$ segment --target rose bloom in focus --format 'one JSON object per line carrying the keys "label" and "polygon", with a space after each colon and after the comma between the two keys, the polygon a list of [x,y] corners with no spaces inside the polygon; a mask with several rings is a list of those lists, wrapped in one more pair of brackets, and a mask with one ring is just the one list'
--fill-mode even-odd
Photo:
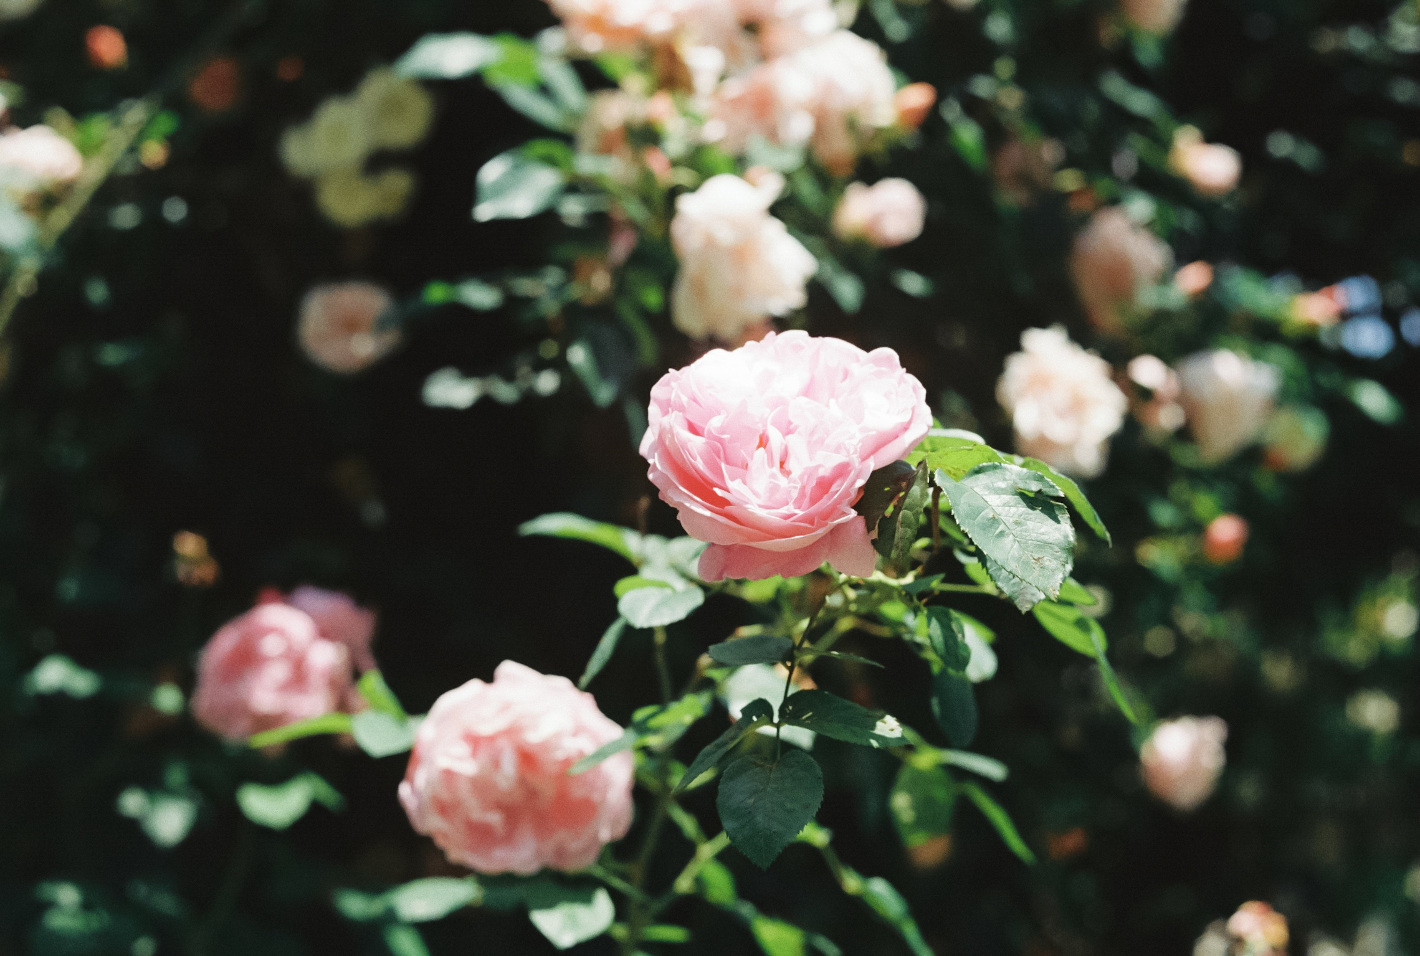
{"label": "rose bloom in focus", "polygon": [[23,129],[12,129],[0,134],[0,180],[16,181],[17,185],[29,189],[45,189],[72,182],[79,176],[83,166],[83,158],[75,146],[67,139],[47,125],[36,125]]}
{"label": "rose bloom in focus", "polygon": [[1111,378],[1110,364],[1071,341],[1062,326],[1029,330],[1021,334],[1022,351],[1008,357],[997,387],[997,399],[1013,419],[1017,451],[1037,458],[1062,471],[1085,478],[1095,477],[1103,471],[1107,459],[1109,438],[1122,427],[1129,400]]}
{"label": "rose bloom in focus", "polygon": [[844,341],[793,331],[768,335],[733,352],[713,350],[685,368],[667,373],[652,390],[648,426],[639,451],[650,463],[649,476],[690,536],[711,544],[700,557],[699,574],[705,580],[803,575],[827,562],[843,574],[872,575],[877,560],[864,519],[853,509],[871,472],[905,456],[925,435],[932,421],[922,384],[902,368],[894,351],[880,348],[868,354]]}
{"label": "rose bloom in focus", "polygon": [[366,368],[386,355],[398,345],[401,337],[398,328],[379,328],[379,318],[393,306],[393,299],[385,289],[367,282],[352,281],[314,286],[306,295],[301,305],[298,323],[298,336],[302,349],[312,361],[330,371],[342,374],[353,374]]}
{"label": "rose bloom in focus", "polygon": [[1197,129],[1190,126],[1183,126],[1175,133],[1169,157],[1170,167],[1187,181],[1202,196],[1214,198],[1225,195],[1236,188],[1241,174],[1241,159],[1236,150],[1223,145],[1206,143]]}
{"label": "rose bloom in focus", "polygon": [[1159,281],[1173,260],[1169,246],[1148,230],[1136,224],[1118,207],[1108,207],[1095,213],[1087,225],[1075,238],[1069,260],[1070,271],[1080,302],[1091,321],[1099,330],[1108,332],[1121,330],[1126,317],[1138,308],[1143,290]]}
{"label": "rose bloom in focus", "polygon": [[1181,386],[1180,401],[1185,410],[1190,430],[1204,460],[1212,464],[1223,461],[1260,439],[1273,411],[1274,399],[1280,386],[1280,375],[1275,367],[1227,350],[1212,350],[1193,354],[1180,361],[1176,368]]}
{"label": "rose bloom in focus", "polygon": [[543,675],[514,661],[503,661],[490,683],[475,679],[439,697],[420,727],[398,796],[415,830],[431,837],[451,861],[483,874],[532,874],[543,868],[574,872],[594,864],[605,844],[624,836],[631,824],[634,759],[629,752],[617,753],[581,774],[568,773],[573,764],[622,734],[622,728],[601,714],[592,695],[579,691],[567,678]]}
{"label": "rose bloom in focus", "polygon": [[349,654],[343,645],[322,637],[315,621],[305,612],[276,600],[258,605],[220,628],[201,652],[191,705],[194,718],[206,728],[230,740],[244,740],[251,735],[340,710],[353,693],[353,680]]}
{"label": "rose bloom in focus", "polygon": [[767,211],[783,187],[783,179],[776,174],[762,177],[757,186],[731,174],[711,177],[697,191],[679,196],[670,229],[672,243],[681,265],[673,287],[671,310],[674,327],[694,338],[713,338],[725,342],[737,341],[744,329],[760,324],[767,316],[780,316],[806,304],[806,284],[818,267],[815,258]]}
{"label": "rose bloom in focus", "polygon": [[832,226],[834,234],[843,240],[860,239],[879,248],[895,247],[916,239],[922,233],[926,212],[926,200],[915,186],[905,179],[887,178],[869,186],[859,182],[849,183],[834,212]]}
{"label": "rose bloom in focus", "polygon": [[1211,717],[1183,717],[1158,724],[1141,749],[1141,769],[1146,786],[1156,797],[1183,812],[1193,811],[1213,793],[1226,761],[1224,746],[1228,731],[1226,723],[1219,718]]}

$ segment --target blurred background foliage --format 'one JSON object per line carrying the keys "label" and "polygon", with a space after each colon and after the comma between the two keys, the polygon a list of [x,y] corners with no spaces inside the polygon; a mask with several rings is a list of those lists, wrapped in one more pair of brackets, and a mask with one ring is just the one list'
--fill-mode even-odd
{"label": "blurred background foliage", "polygon": [[[14,124],[49,123],[96,152],[125,99],[158,94],[161,110],[22,300],[0,351],[0,953],[419,953],[409,937],[343,919],[330,900],[337,887],[373,889],[451,869],[409,826],[393,795],[403,765],[315,739],[273,756],[221,745],[184,714],[196,650],[263,587],[309,582],[346,590],[381,613],[376,656],[411,711],[509,656],[547,673],[577,674],[615,609],[610,587],[625,567],[594,548],[515,536],[519,521],[556,509],[677,534],[672,512],[654,503],[620,403],[597,407],[570,376],[557,394],[455,410],[423,403],[425,379],[440,368],[509,377],[549,333],[544,323],[421,299],[430,280],[539,271],[560,231],[555,217],[474,223],[474,171],[537,131],[479,82],[432,83],[438,118],[425,144],[404,158],[419,182],[406,214],[388,225],[334,229],[277,157],[282,132],[432,31],[530,34],[554,22],[543,3],[345,0],[51,0],[30,16],[0,24],[0,64]],[[1002,605],[962,606],[997,629],[1000,677],[981,687],[981,750],[1013,770],[999,794],[1042,861],[1025,868],[974,814],[959,813],[940,859],[910,858],[885,811],[895,762],[881,754],[821,744],[830,793],[820,816],[851,866],[899,885],[939,953],[1178,953],[1247,898],[1268,900],[1290,918],[1294,953],[1326,937],[1359,956],[1420,949],[1420,701],[1416,628],[1420,286],[1420,6],[1361,0],[1192,0],[1172,37],[1131,36],[1092,0],[984,0],[973,6],[869,0],[854,28],[884,44],[897,70],[940,91],[919,143],[861,173],[906,175],[930,198],[926,235],[891,256],[920,282],[869,266],[861,309],[814,287],[807,313],[812,331],[897,349],[942,418],[1009,448],[1010,424],[994,400],[995,379],[1023,329],[1061,322],[1108,358],[1128,359],[1117,343],[1091,338],[1065,269],[1070,242],[1093,198],[1147,204],[1178,261],[1240,262],[1267,282],[1219,282],[1207,304],[1163,310],[1142,339],[1166,359],[1232,334],[1283,367],[1289,393],[1325,411],[1332,435],[1325,458],[1306,473],[1278,475],[1253,455],[1204,469],[1131,423],[1113,442],[1110,471],[1087,486],[1116,539],[1083,555],[1077,578],[1098,587],[1118,672],[1153,716],[1215,712],[1229,722],[1229,764],[1217,797],[1187,817],[1152,801],[1139,782],[1135,740],[1085,664]],[[359,377],[340,380],[310,365],[294,346],[294,313],[310,284],[350,276],[378,278],[408,302],[403,350]],[[818,858],[796,846],[766,875],[736,862],[742,892],[764,911],[823,933],[852,954],[899,953],[901,944],[858,911],[839,907]],[[1233,199],[1204,203],[1162,168],[1174,122],[1189,122],[1243,154],[1244,180]],[[317,807],[284,832],[250,823],[233,798],[241,782],[279,783],[311,769],[344,796],[339,813]],[[1318,337],[1293,337],[1262,316],[1278,298],[1360,276],[1379,301]],[[430,952],[551,950],[524,920],[480,909],[420,928]],[[927,728],[925,682],[899,650],[860,638],[894,675],[851,674],[853,695]],[[1062,152],[1017,202],[992,182],[992,159],[1009,139],[1049,137]],[[679,668],[746,619],[743,605],[721,597],[673,634]],[[642,368],[614,335],[600,357],[638,403],[661,370],[694,357],[689,342],[666,335],[659,368]],[[615,720],[653,692],[635,651],[618,656],[593,689]],[[1240,561],[1216,566],[1198,555],[1203,525],[1224,511],[1245,515],[1253,534]],[[697,939],[679,952],[757,952],[739,924],[685,906]],[[127,60],[104,69],[84,41],[96,24],[121,31]]]}

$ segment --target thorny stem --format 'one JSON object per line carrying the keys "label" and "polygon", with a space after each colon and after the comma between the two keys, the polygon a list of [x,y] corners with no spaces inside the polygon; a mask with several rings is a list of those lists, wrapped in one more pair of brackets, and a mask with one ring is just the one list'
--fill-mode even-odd
{"label": "thorny stem", "polygon": [[[809,634],[815,623],[818,615],[827,601],[820,601],[810,614],[808,619],[794,646],[787,668],[784,690],[781,700],[780,707],[789,695],[798,660],[799,654],[805,643]],[[776,734],[776,751],[781,747],[782,723],[776,722],[775,730]]]}

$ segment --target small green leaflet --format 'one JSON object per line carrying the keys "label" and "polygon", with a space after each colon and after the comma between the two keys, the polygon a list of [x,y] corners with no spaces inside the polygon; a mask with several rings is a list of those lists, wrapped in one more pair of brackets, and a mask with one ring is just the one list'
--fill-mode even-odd
{"label": "small green leaflet", "polygon": [[956,794],[950,775],[940,767],[919,767],[906,762],[898,772],[889,800],[889,805],[895,824],[905,846],[913,848],[950,831],[951,818]]}
{"label": "small green leaflet", "polygon": [[618,611],[624,619],[634,627],[649,628],[665,626],[685,619],[705,602],[705,593],[700,587],[687,582],[679,589],[659,584],[636,588],[626,592],[618,599]]}
{"label": "small green leaflet", "polygon": [[896,719],[880,711],[873,711],[823,690],[807,689],[790,695],[781,705],[780,714],[783,722],[808,729],[822,735],[850,743],[878,748],[901,746],[905,743],[901,726]]}
{"label": "small green leaflet", "polygon": [[578,688],[584,690],[610,660],[628,623],[625,618],[618,617],[606,630],[594,650],[578,683]]}
{"label": "small green leaflet", "polygon": [[1096,510],[1086,497],[1076,482],[1037,459],[1027,457],[1020,459],[1022,466],[1045,476],[1063,491],[1066,498],[1096,535],[1108,544],[1112,545],[1112,538],[1110,534]]}
{"label": "small green leaflet", "polygon": [[380,671],[370,670],[362,674],[358,682],[358,690],[366,702],[375,710],[403,720],[408,716],[396,696],[385,681]]}
{"label": "small green leaflet", "polygon": [[242,784],[236,792],[236,800],[243,814],[254,823],[275,830],[285,830],[306,814],[313,802],[318,802],[333,811],[339,811],[345,805],[341,795],[322,778],[309,771],[278,785],[266,785],[250,782]]}
{"label": "small green leaflet", "polygon": [[270,746],[309,736],[338,733],[350,733],[352,728],[352,716],[344,713],[331,713],[270,730],[252,736],[248,741],[249,746],[259,748]]}
{"label": "small green leaflet", "polygon": [[354,715],[351,722],[351,731],[357,744],[371,757],[380,758],[406,752],[413,746],[417,723],[413,720],[396,718],[378,710],[368,709]]}
{"label": "small green leaflet", "polygon": [[522,536],[538,535],[565,538],[592,543],[608,549],[635,563],[634,554],[639,545],[639,535],[627,529],[607,523],[594,521],[573,513],[560,512],[542,515],[519,525],[518,534]]}
{"label": "small green leaflet", "polygon": [[964,673],[943,668],[933,677],[931,707],[934,717],[952,745],[959,748],[969,746],[976,734],[978,723],[978,712],[975,700],[973,686]]}
{"label": "small green leaflet", "polygon": [[917,537],[924,511],[930,499],[930,483],[925,465],[919,464],[913,474],[912,483],[896,504],[891,514],[883,517],[877,524],[878,534],[873,546],[886,558],[890,573],[902,573],[906,571],[911,548]]}
{"label": "small green leaflet", "polygon": [[966,668],[971,658],[971,652],[966,642],[966,627],[957,612],[943,606],[933,605],[926,609],[928,620],[928,637],[932,649],[947,668],[955,670],[962,670]]}
{"label": "small green leaflet", "polygon": [[738,720],[718,738],[702,749],[682,776],[675,788],[675,793],[684,790],[716,766],[733,747],[746,735],[759,726],[772,722],[774,716],[772,704],[762,698],[752,701],[744,707]]}
{"label": "small green leaflet", "polygon": [[1107,659],[1103,642],[1103,631],[1091,634],[1095,649],[1095,656],[1107,688],[1112,698],[1126,719],[1137,726],[1140,722],[1122,689],[1112,668]]}
{"label": "small green leaflet", "polygon": [[914,465],[925,463],[930,472],[942,471],[955,480],[959,480],[978,465],[990,462],[1000,462],[1004,460],[1000,454],[988,446],[980,436],[968,431],[952,429],[931,429],[928,434],[907,457],[907,461]]}
{"label": "small green leaflet", "polygon": [[960,785],[961,792],[969,798],[987,818],[1006,844],[1020,859],[1028,864],[1034,864],[1036,860],[1035,856],[1022,839],[1006,811],[977,784],[969,782]]}
{"label": "small green leaflet", "polygon": [[468,904],[477,901],[481,894],[478,884],[471,878],[435,878],[419,879],[396,887],[384,894],[384,900],[397,918],[406,923],[425,922],[439,919]]}
{"label": "small green leaflet", "polygon": [[758,866],[765,869],[814,817],[822,800],[823,792],[822,772],[815,760],[806,752],[791,747],[782,749],[777,759],[772,761],[746,756],[738,758],[725,769],[719,787],[717,806],[722,823],[733,844]]}
{"label": "small green leaflet", "polygon": [[456,79],[466,77],[496,62],[502,56],[498,45],[492,38],[472,33],[447,33],[443,34],[429,34],[423,37],[395,63],[394,70],[402,75],[419,79]]}
{"label": "small green leaflet", "polygon": [[473,218],[480,222],[502,219],[520,219],[530,217],[551,208],[565,187],[567,181],[562,171],[545,163],[530,159],[515,148],[493,157],[478,172],[476,178],[477,202],[473,209]]}
{"label": "small green leaflet", "polygon": [[669,705],[652,705],[638,709],[633,715],[631,724],[620,737],[605,744],[573,765],[568,772],[575,775],[584,772],[614,754],[640,746],[662,747],[669,746],[681,737],[689,727],[706,714],[712,698],[711,691],[701,691],[687,695]]}
{"label": "small green leaflet", "polygon": [[716,644],[709,647],[707,653],[715,662],[728,666],[740,666],[759,663],[778,663],[784,661],[792,650],[794,643],[786,637],[774,635],[760,635],[741,638]]}
{"label": "small green leaflet", "polygon": [[527,894],[530,921],[557,949],[564,950],[601,935],[611,926],[615,918],[615,908],[606,888],[586,885],[570,885],[543,880]]}
{"label": "small green leaflet", "polygon": [[913,484],[916,474],[914,466],[904,461],[894,461],[870,474],[854,509],[863,516],[869,530],[875,528],[886,513]]}
{"label": "small green leaflet", "polygon": [[1096,656],[1096,641],[1102,649],[1107,646],[1103,629],[1097,621],[1085,615],[1075,606],[1043,600],[1032,609],[1033,614],[1046,631],[1062,643],[1081,654],[1092,658]]}
{"label": "small green leaflet", "polygon": [[896,928],[915,956],[934,956],[934,952],[922,936],[905,900],[894,886],[884,878],[875,876],[863,881],[862,898],[877,915]]}

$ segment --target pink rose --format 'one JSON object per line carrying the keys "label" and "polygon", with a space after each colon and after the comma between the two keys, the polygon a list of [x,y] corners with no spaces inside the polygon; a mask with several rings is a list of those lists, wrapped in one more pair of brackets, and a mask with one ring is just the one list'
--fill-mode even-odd
{"label": "pink rose", "polygon": [[1145,354],[1132,358],[1125,370],[1130,381],[1148,393],[1147,399],[1136,402],[1134,408],[1135,417],[1148,428],[1171,433],[1182,427],[1185,421],[1185,413],[1178,401],[1181,389],[1176,372],[1156,356]]}
{"label": "pink rose", "polygon": [[670,229],[672,244],[681,264],[672,292],[671,312],[674,326],[691,337],[735,341],[743,331],[770,316],[779,316],[806,304],[806,284],[817,268],[816,259],[767,211],[784,185],[781,176],[763,176],[758,186],[732,175],[717,175],[707,180],[698,190],[679,196]]}
{"label": "pink rose", "polygon": [[733,7],[725,0],[548,0],[553,13],[562,19],[572,45],[582,53],[595,54],[607,51],[629,51],[646,44],[669,44],[680,39],[688,44],[733,45],[738,28]]}
{"label": "pink rose", "polygon": [[1174,171],[1187,180],[1200,195],[1215,198],[1225,195],[1236,188],[1241,174],[1241,157],[1232,147],[1204,142],[1199,131],[1192,126],[1183,126],[1175,134],[1168,162]]}
{"label": "pink rose", "polygon": [[832,224],[834,234],[843,239],[859,238],[879,248],[896,247],[917,238],[922,232],[926,211],[926,200],[914,185],[905,179],[886,178],[871,186],[856,181],[848,185],[834,213]]}
{"label": "pink rose", "polygon": [[1146,786],[1155,796],[1179,810],[1186,812],[1194,810],[1213,793],[1226,761],[1224,745],[1228,732],[1226,723],[1218,717],[1184,717],[1158,724],[1141,749],[1141,767]]}
{"label": "pink rose", "polygon": [[262,603],[221,627],[200,654],[196,687],[191,702],[193,715],[200,724],[226,738],[241,741],[254,734],[340,710],[354,689],[349,655],[345,647],[322,637],[312,616],[284,603]]}
{"label": "pink rose", "polygon": [[47,125],[35,125],[22,130],[12,129],[0,134],[0,179],[16,177],[24,189],[42,189],[71,182],[79,177],[83,164],[83,158],[75,146],[67,139]]}
{"label": "pink rose", "polygon": [[292,591],[285,599],[286,603],[308,614],[314,621],[321,636],[346,648],[358,672],[375,669],[376,665],[371,649],[376,623],[376,613],[362,607],[346,594],[310,586],[301,586]]}
{"label": "pink rose", "polygon": [[1120,0],[1120,9],[1125,19],[1133,26],[1141,30],[1159,35],[1170,33],[1182,18],[1187,0]]}
{"label": "pink rose", "polygon": [[756,25],[760,47],[765,58],[772,59],[792,53],[834,32],[840,26],[831,0],[733,0],[741,23]]}
{"label": "pink rose", "polygon": [[907,454],[925,435],[932,421],[922,384],[902,368],[894,351],[882,347],[868,354],[847,342],[790,330],[731,351],[712,350],[687,367],[666,373],[652,390],[648,429],[639,448],[662,499],[676,508],[686,533],[710,544],[700,558],[699,573],[704,580],[803,575],[827,562],[841,572],[864,577],[873,573],[876,558],[864,520],[853,509],[871,472]]}
{"label": "pink rose", "polygon": [[1181,399],[1192,435],[1204,460],[1212,464],[1224,461],[1261,437],[1273,412],[1274,400],[1280,385],[1280,374],[1276,368],[1228,350],[1215,350],[1196,353],[1182,360],[1177,366],[1181,390]]}
{"label": "pink rose", "polygon": [[302,348],[310,360],[332,372],[348,374],[359,372],[385,356],[397,346],[401,337],[398,328],[381,328],[379,320],[393,305],[393,299],[385,289],[367,282],[352,281],[313,286],[302,301],[298,323],[298,336]]}
{"label": "pink rose", "polygon": [[1070,256],[1070,270],[1081,304],[1093,324],[1102,331],[1115,331],[1121,329],[1125,317],[1138,308],[1141,294],[1145,288],[1158,282],[1171,263],[1172,255],[1169,246],[1151,232],[1136,224],[1118,207],[1107,207],[1096,212],[1083,230],[1076,236]]}
{"label": "pink rose", "polygon": [[1129,400],[1113,381],[1110,364],[1071,341],[1061,325],[1045,329],[1030,329],[1021,334],[1022,351],[1008,357],[997,387],[997,399],[1013,419],[1017,451],[1037,458],[1060,470],[1086,478],[1095,477],[1103,471],[1108,453],[1108,440],[1122,426]]}
{"label": "pink rose", "polygon": [[484,874],[533,874],[543,867],[571,872],[593,865],[604,845],[625,835],[631,823],[634,760],[630,752],[619,752],[579,775],[568,772],[576,762],[622,734],[622,728],[601,713],[592,697],[561,676],[546,676],[516,662],[504,661],[496,670],[492,684],[475,679],[440,696],[420,727],[398,796],[415,830],[431,837],[452,861]]}

